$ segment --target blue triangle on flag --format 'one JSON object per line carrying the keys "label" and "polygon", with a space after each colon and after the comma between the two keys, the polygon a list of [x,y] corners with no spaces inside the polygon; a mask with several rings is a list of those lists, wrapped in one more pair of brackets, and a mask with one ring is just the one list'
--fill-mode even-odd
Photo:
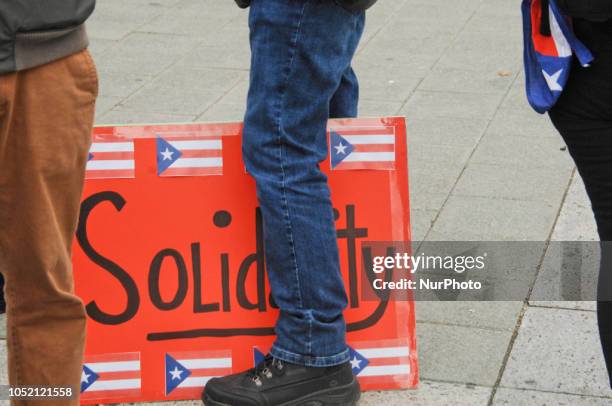
{"label": "blue triangle on flag", "polygon": [[80,392],[82,393],[88,389],[99,377],[100,376],[84,364],[82,373],[81,378]]}
{"label": "blue triangle on flag", "polygon": [[182,153],[176,148],[168,142],[159,136],[157,139],[157,153],[158,175],[160,175],[181,157]]}
{"label": "blue triangle on flag", "polygon": [[94,157],[94,155],[90,152],[88,155],[88,161],[91,161]]}
{"label": "blue triangle on flag", "polygon": [[182,383],[191,375],[191,371],[168,354],[165,354],[165,373],[166,391],[166,395],[168,395]]}
{"label": "blue triangle on flag", "polygon": [[355,350],[353,348],[349,347],[350,358],[349,362],[351,363],[352,370],[354,375],[358,375],[366,368],[370,361],[364,356]]}
{"label": "blue triangle on flag", "polygon": [[330,133],[330,146],[331,166],[332,170],[334,168],[348,157],[355,149],[355,147],[343,137],[335,131],[331,130]]}
{"label": "blue triangle on flag", "polygon": [[254,361],[254,365],[255,367],[265,360],[265,354],[258,349],[259,348],[254,347],[253,350]]}

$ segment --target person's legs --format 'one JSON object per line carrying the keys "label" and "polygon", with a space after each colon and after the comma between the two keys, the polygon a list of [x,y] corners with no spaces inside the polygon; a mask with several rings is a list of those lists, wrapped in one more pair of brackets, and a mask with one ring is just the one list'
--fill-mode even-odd
{"label": "person's legs", "polygon": [[577,35],[597,56],[591,67],[583,68],[575,61],[566,87],[557,104],[550,112],[550,118],[563,137],[581,175],[591,202],[602,246],[602,255],[598,286],[597,316],[602,347],[609,377],[612,387],[612,248],[612,150],[612,34],[610,22],[595,23],[584,20],[574,20],[574,29]]}
{"label": "person's legs", "polygon": [[339,86],[332,98],[330,104],[329,118],[348,118],[357,117],[358,113],[359,86],[357,77],[352,67],[349,67],[343,75]]}
{"label": "person's legs", "polygon": [[345,324],[342,313],[347,301],[339,266],[337,242],[330,195],[326,177],[319,169],[319,162],[327,157],[326,126],[334,93],[341,87],[342,103],[336,98],[335,108],[338,114],[355,114],[357,95],[351,83],[357,80],[349,72],[351,60],[363,28],[364,13],[355,16],[329,0],[256,0],[251,3],[250,19],[252,58],[251,79],[243,136],[243,152],[247,170],[256,179],[258,197],[263,216],[267,271],[274,298],[280,309],[280,316],[276,326],[277,339],[271,351],[274,357],[285,361],[308,366],[327,366],[340,364],[348,361],[348,351],[345,340]]}
{"label": "person's legs", "polygon": [[560,112],[556,110],[551,116],[556,127],[562,135],[575,162],[579,172],[584,182],[587,193],[590,199],[602,244],[601,255],[602,253],[598,287],[597,315],[599,330],[605,360],[612,387],[612,262],[610,242],[612,242],[612,123],[608,128],[596,129],[587,129],[591,123],[586,121],[583,126],[584,130],[580,130],[580,120],[575,118],[569,119]]}
{"label": "person's legs", "polygon": [[326,127],[329,116],[355,116],[357,111],[357,80],[349,66],[363,30],[365,14],[348,12],[331,0],[255,0],[251,3],[250,18],[252,60],[250,86],[243,132],[243,156],[248,171],[256,180],[258,197],[263,219],[267,271],[274,299],[281,311],[276,326],[277,338],[267,359],[254,370],[208,381],[203,399],[208,406],[230,404],[237,406],[295,404],[298,400],[305,404],[353,406],[359,397],[359,386],[350,366],[343,311],[348,302],[340,270],[336,231],[327,179],[318,164],[327,157]]}
{"label": "person's legs", "polygon": [[592,206],[602,246],[602,255],[598,286],[598,294],[597,313],[600,337],[608,373],[612,384],[612,251],[610,246],[612,239],[612,52],[600,52],[592,67],[585,69],[575,64],[567,86],[557,105],[550,111],[549,115],[553,123],[562,136],[582,178]]}
{"label": "person's legs", "polygon": [[[0,269],[6,281],[9,365],[9,380],[12,385],[43,385],[57,387],[71,387],[78,396],[82,368],[85,332],[85,311],[81,300],[74,294],[71,261],[71,248],[77,221],[92,127],[97,86],[97,78],[93,63],[86,50],[62,59],[36,68],[0,77]],[[77,395],[73,400],[44,401],[45,405],[79,404]],[[34,404],[39,401],[15,401],[14,404]]]}
{"label": "person's legs", "polygon": [[[358,77],[350,64],[343,74],[340,83],[331,99],[329,109],[329,118],[350,118],[357,117],[358,113],[359,89]],[[356,28],[352,33],[352,37],[349,41],[352,43],[358,44],[361,38],[364,29],[365,21],[365,12],[358,19]]]}

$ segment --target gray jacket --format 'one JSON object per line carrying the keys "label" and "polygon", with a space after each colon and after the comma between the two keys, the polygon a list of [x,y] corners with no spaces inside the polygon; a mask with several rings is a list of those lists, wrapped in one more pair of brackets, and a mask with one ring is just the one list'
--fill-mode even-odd
{"label": "gray jacket", "polygon": [[88,43],[87,37],[83,23],[92,13],[95,6],[95,0],[0,0],[0,75],[41,65],[82,50]]}

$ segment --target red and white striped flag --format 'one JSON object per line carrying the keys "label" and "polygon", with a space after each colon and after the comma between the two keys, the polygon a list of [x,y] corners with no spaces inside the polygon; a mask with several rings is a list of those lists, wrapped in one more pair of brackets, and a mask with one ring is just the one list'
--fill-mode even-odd
{"label": "red and white striped flag", "polygon": [[335,170],[366,169],[383,170],[392,170],[395,166],[395,128],[383,126],[373,126],[369,127],[339,127],[330,129],[330,152],[331,168]]}
{"label": "red and white striped flag", "polygon": [[139,396],[141,391],[141,374],[140,353],[120,353],[118,354],[112,354],[90,355],[86,356],[81,378],[81,399],[101,399],[123,397]]}
{"label": "red and white striped flag", "polygon": [[123,140],[121,141],[94,141],[91,146],[89,153],[86,169],[86,179],[123,178],[133,178],[135,175],[134,140]]}
{"label": "red and white striped flag", "polygon": [[189,398],[199,398],[203,389],[208,381],[213,377],[224,376],[232,373],[232,358],[231,351],[197,351],[195,352],[185,352],[167,353],[165,357],[165,371],[166,393],[167,397],[184,399]]}
{"label": "red and white striped flag", "polygon": [[397,381],[403,379],[409,380],[411,378],[410,355],[410,348],[408,343],[392,342],[386,342],[382,342],[352,343],[350,350],[350,361],[353,369],[353,373],[364,383],[373,382]]}
{"label": "red and white striped flag", "polygon": [[193,137],[169,138],[157,137],[157,167],[159,176],[194,176],[221,175],[223,171],[223,159],[222,154],[223,150],[222,137],[211,137],[191,136]]}

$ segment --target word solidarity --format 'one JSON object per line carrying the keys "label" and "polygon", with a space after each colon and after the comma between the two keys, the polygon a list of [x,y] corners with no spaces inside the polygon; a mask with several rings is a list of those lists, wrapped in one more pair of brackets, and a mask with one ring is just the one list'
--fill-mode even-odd
{"label": "word solidarity", "polygon": [[[218,259],[218,267],[207,274],[202,266],[202,244],[198,242],[190,242],[188,258],[184,256],[177,248],[161,248],[154,255],[148,267],[147,287],[149,301],[159,311],[170,311],[185,305],[188,300],[189,285],[193,283],[191,306],[193,313],[231,312],[233,300],[243,309],[264,312],[270,307],[277,308],[271,295],[267,296],[265,281],[265,268],[263,246],[263,226],[260,212],[258,208],[255,212],[256,231],[255,242],[256,251],[237,261],[233,261],[229,253],[220,253]],[[83,202],[77,236],[80,248],[91,261],[110,274],[122,288],[127,299],[125,309],[119,313],[112,313],[105,311],[93,300],[86,305],[88,315],[94,320],[103,324],[114,325],[128,322],[138,313],[141,300],[141,293],[136,282],[128,271],[114,260],[97,251],[90,241],[87,230],[87,219],[97,207],[108,202],[119,212],[128,204],[121,194],[109,191],[95,194],[89,197]],[[355,228],[355,205],[348,205],[345,209],[347,227],[337,230],[339,242],[345,241],[349,258],[349,287],[357,287],[357,254],[356,250],[357,242],[368,235],[368,228]],[[214,272],[220,273],[220,286],[209,286],[212,296],[218,296],[217,301],[203,303],[203,290],[206,285],[206,276]],[[232,214],[225,210],[217,210],[211,217],[215,228],[224,228],[232,226]],[[174,283],[176,287],[171,294],[171,299],[163,299],[162,294],[162,287],[171,277],[175,277]],[[255,273],[256,299],[250,300],[248,293],[248,282],[251,271]],[[162,266],[168,262],[175,271],[173,276],[166,275],[162,282]],[[354,288],[349,291],[349,296],[357,298],[353,302],[352,307],[358,307],[358,291]],[[237,263],[238,270],[234,273],[230,271],[230,263]],[[231,281],[231,274],[236,274],[236,279]],[[242,227],[235,225],[238,234]],[[373,270],[369,269],[370,276]]]}

